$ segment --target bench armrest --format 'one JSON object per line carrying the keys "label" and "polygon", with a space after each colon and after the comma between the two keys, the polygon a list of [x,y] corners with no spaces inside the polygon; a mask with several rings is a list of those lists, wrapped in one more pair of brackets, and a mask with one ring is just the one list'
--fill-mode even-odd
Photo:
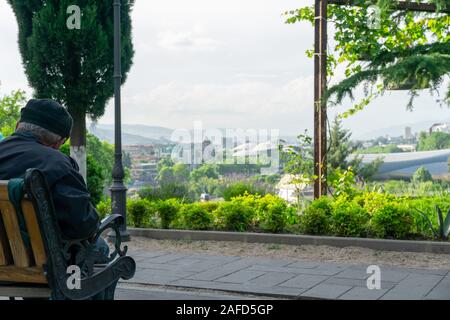
{"label": "bench armrest", "polygon": [[103,219],[101,222],[99,229],[99,231],[103,229],[104,230],[108,229],[109,226],[113,224],[122,225],[124,224],[124,219],[122,215],[118,214],[111,214]]}
{"label": "bench armrest", "polygon": [[121,237],[120,228],[124,223],[125,221],[122,215],[118,214],[113,214],[106,217],[102,220],[99,228],[93,238],[92,243],[96,243],[96,242],[102,233],[110,228],[114,233],[114,238],[113,236],[115,251],[109,255],[108,261],[112,261],[118,254],[121,257],[126,255],[128,247],[126,245],[122,250],[121,247],[122,240]]}

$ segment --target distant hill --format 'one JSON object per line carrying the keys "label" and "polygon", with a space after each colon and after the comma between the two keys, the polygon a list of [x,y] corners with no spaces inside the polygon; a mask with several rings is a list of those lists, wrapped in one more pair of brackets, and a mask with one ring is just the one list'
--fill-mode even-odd
{"label": "distant hill", "polygon": [[[170,143],[171,136],[174,130],[169,128],[156,126],[125,124],[122,127],[122,137],[124,145],[143,144],[165,144]],[[91,125],[88,129],[88,131],[98,137],[99,139],[107,141],[110,143],[114,143],[114,124],[98,124],[94,126]],[[296,143],[296,136],[281,136],[279,137],[289,143]],[[222,128],[218,128],[224,136],[226,132],[226,129]],[[194,136],[193,130],[189,130],[192,137]],[[232,144],[234,141],[228,141],[226,142]]]}
{"label": "distant hill", "polygon": [[[127,134],[140,136],[153,139],[170,139],[173,129],[163,127],[155,126],[140,125],[128,124],[122,124],[122,131]],[[114,124],[97,124],[96,128],[105,130],[114,131]]]}
{"label": "distant hill", "polygon": [[[151,138],[146,136],[134,134],[127,132],[127,129],[123,128],[122,137],[122,142],[124,145],[147,144],[165,144],[169,142],[168,138],[166,139],[163,135],[159,138]],[[103,140],[113,144],[114,142],[114,130],[110,129],[105,129],[97,127],[91,127],[87,130],[96,136],[101,140]]]}

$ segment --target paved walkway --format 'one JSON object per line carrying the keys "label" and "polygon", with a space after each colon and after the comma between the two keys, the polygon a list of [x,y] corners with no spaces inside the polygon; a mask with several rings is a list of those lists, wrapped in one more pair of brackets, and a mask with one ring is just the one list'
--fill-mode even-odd
{"label": "paved walkway", "polygon": [[418,269],[380,266],[381,274],[381,288],[368,290],[366,279],[371,275],[367,273],[367,265],[359,265],[282,260],[263,258],[228,256],[217,256],[194,253],[177,253],[136,250],[128,253],[135,258],[137,265],[137,272],[133,279],[122,284],[122,286],[145,285],[149,288],[177,289],[182,288],[213,290],[222,294],[233,293],[259,295],[267,297],[295,299],[309,299],[314,298],[335,299],[450,299],[450,270],[440,270]]}

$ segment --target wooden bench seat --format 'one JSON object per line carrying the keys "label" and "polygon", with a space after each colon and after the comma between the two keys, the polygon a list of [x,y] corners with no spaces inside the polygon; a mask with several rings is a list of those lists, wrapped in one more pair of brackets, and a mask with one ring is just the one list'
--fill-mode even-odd
{"label": "wooden bench seat", "polygon": [[[25,176],[25,195],[21,203],[21,207],[26,229],[30,242],[29,249],[25,244],[20,230],[18,214],[8,196],[8,181],[0,181],[0,296],[19,297],[40,297],[52,295],[54,299],[88,299],[100,291],[112,286],[121,278],[128,279],[134,276],[135,268],[135,263],[133,259],[126,255],[126,248],[121,249],[119,228],[124,219],[119,216],[111,216],[104,220],[98,234],[112,228],[116,233],[115,250],[101,268],[94,268],[96,256],[92,256],[92,245],[86,239],[70,240],[62,240],[60,230],[55,218],[51,197],[44,176],[39,170],[29,169]],[[82,269],[81,290],[67,288],[67,280],[72,274],[67,273],[67,269],[73,262]],[[113,299],[114,289],[109,294],[109,299]],[[77,256],[73,256],[75,246]]]}

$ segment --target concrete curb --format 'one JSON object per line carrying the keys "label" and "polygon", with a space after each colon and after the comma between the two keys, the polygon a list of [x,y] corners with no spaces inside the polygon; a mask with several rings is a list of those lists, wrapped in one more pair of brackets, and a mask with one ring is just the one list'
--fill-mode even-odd
{"label": "concrete curb", "polygon": [[161,240],[193,240],[236,241],[252,243],[265,243],[295,245],[325,245],[337,247],[363,247],[378,250],[408,252],[416,252],[433,253],[450,254],[450,242],[417,241],[409,240],[393,240],[360,238],[351,238],[324,236],[296,235],[286,234],[248,233],[240,232],[204,231],[178,230],[151,229],[137,228],[128,228],[129,232],[131,236],[138,236]]}

